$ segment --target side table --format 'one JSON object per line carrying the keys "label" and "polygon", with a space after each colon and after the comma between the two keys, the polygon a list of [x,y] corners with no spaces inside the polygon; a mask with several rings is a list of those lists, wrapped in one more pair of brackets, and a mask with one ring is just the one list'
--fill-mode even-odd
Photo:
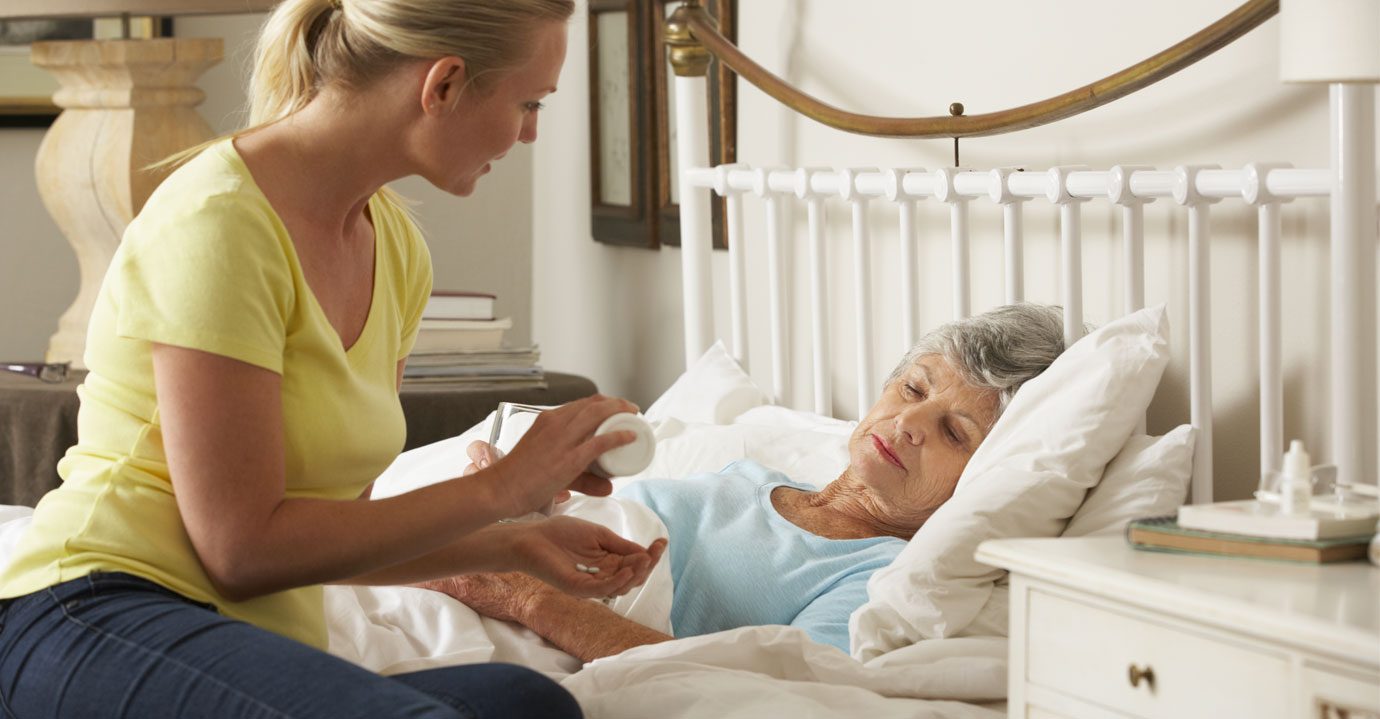
{"label": "side table", "polygon": [[1249,717],[1253,719],[1377,719],[1380,709],[1380,569],[1360,560],[1321,565],[1143,551],[1131,548],[1122,537],[987,540],[977,548],[976,560],[1011,571],[1008,712],[1013,719],[1107,718],[1128,719]]}
{"label": "side table", "polygon": [[[60,484],[55,465],[77,438],[77,415],[79,403],[76,391],[86,372],[73,371],[66,382],[50,384],[17,374],[0,373],[0,504],[34,506],[43,495]],[[598,391],[593,381],[580,376],[549,372],[545,376],[547,389],[477,389],[463,384],[403,382],[400,398],[407,423],[406,450],[460,434],[492,412],[500,401],[555,405],[590,395]]]}

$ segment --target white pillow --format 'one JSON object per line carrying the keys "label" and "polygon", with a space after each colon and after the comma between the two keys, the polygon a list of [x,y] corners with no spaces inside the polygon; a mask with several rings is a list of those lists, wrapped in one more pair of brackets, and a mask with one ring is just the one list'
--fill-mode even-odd
{"label": "white pillow", "polygon": [[1142,310],[1108,324],[1073,344],[1046,371],[1023,386],[965,468],[952,498],[931,516],[892,564],[873,574],[868,583],[869,601],[852,614],[850,625],[852,655],[864,661],[923,639],[952,637],[963,631],[983,609],[1003,571],[974,561],[974,550],[981,541],[998,537],[1058,537],[1108,463],[1125,443],[1150,402],[1168,359],[1166,314],[1163,306]]}
{"label": "white pillow", "polygon": [[1064,531],[1063,536],[1120,535],[1132,519],[1171,514],[1186,500],[1192,473],[1195,434],[1191,425],[1182,425],[1162,436],[1135,435],[1129,438],[1122,450],[1107,467],[1102,480],[1092,489]]}
{"label": "white pillow", "polygon": [[846,440],[856,428],[858,422],[828,417],[811,412],[774,405],[763,405],[746,411],[736,418],[733,423],[740,425],[751,425],[790,428],[840,436]]}
{"label": "white pillow", "polygon": [[849,462],[846,434],[767,424],[747,424],[717,425],[686,423],[671,418],[654,423],[657,448],[652,465],[634,477],[614,480],[616,487],[641,478],[679,478],[720,470],[731,462],[746,458],[782,472],[793,480],[820,488],[837,478]]}
{"label": "white pillow", "polygon": [[721,341],[717,341],[690,367],[643,413],[649,421],[674,417],[685,422],[705,424],[728,424],[745,411],[767,403],[766,395],[742,369],[726,350]]}

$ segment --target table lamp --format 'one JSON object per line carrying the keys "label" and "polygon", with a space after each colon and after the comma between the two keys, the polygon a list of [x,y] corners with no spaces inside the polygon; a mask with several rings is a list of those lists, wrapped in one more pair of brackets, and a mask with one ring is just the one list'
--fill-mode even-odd
{"label": "table lamp", "polygon": [[[167,172],[144,170],[147,165],[213,137],[212,129],[194,108],[206,97],[194,83],[200,75],[223,58],[222,38],[149,38],[49,41],[31,45],[31,62],[55,75],[60,85],[53,102],[63,109],[42,140],[35,163],[39,195],[76,254],[81,275],[78,296],[62,316],[49,344],[46,360],[82,366],[87,325],[103,276],[125,229]],[[43,19],[250,13],[269,10],[278,0],[5,0],[0,3],[0,19]]]}

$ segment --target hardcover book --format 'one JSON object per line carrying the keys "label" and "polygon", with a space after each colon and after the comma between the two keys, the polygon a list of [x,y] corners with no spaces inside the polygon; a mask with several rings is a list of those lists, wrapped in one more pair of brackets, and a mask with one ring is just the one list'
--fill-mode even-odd
{"label": "hardcover book", "polygon": [[476,292],[436,290],[432,292],[424,309],[423,317],[429,319],[486,320],[494,320],[496,296],[491,294]]}
{"label": "hardcover book", "polygon": [[1254,500],[1245,500],[1196,505],[1187,505],[1179,508],[1177,519],[1179,526],[1187,529],[1285,539],[1317,540],[1356,535],[1374,531],[1377,519],[1374,509],[1343,509],[1315,498],[1310,512],[1296,516],[1283,513],[1278,505]]}
{"label": "hardcover book", "polygon": [[413,350],[414,353],[435,353],[473,351],[493,351],[501,348],[505,331],[511,328],[512,324],[510,317],[488,321],[423,319]]}
{"label": "hardcover book", "polygon": [[1186,529],[1179,524],[1173,515],[1134,520],[1127,526],[1126,539],[1136,549],[1195,554],[1245,557],[1302,562],[1322,563],[1365,558],[1372,533],[1320,540],[1295,540],[1266,538],[1244,535]]}

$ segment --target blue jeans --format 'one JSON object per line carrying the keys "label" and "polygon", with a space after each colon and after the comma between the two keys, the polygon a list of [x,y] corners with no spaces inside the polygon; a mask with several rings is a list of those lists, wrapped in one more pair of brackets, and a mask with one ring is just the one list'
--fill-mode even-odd
{"label": "blue jeans", "polygon": [[155,583],[123,573],[97,573],[0,603],[0,708],[7,719],[60,717],[299,718],[395,717],[458,718],[579,718],[581,709],[569,693],[541,674],[515,665],[490,664],[450,667],[385,677],[298,642],[216,613],[214,607],[195,603]]}

